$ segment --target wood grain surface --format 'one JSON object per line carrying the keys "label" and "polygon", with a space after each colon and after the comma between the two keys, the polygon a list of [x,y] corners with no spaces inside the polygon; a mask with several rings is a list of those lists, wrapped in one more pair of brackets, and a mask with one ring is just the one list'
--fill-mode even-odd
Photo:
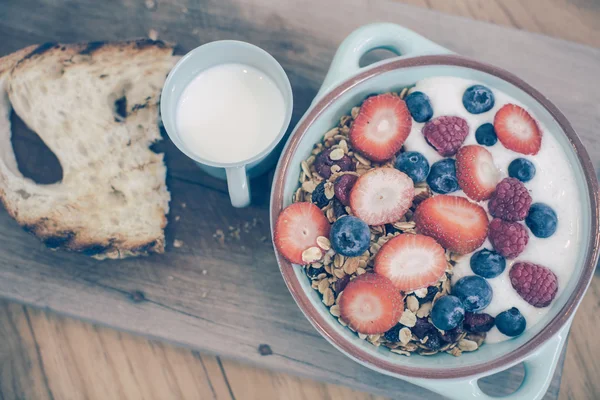
{"label": "wood grain surface", "polygon": [[[266,179],[255,182],[255,207],[242,211],[227,208],[224,184],[197,173],[192,164],[181,158],[169,157],[169,185],[174,194],[173,211],[167,236],[172,240],[181,237],[185,244],[165,257],[99,264],[81,257],[48,252],[23,233],[2,213],[0,220],[0,237],[11,255],[0,257],[0,291],[11,298],[124,329],[163,338],[176,338],[176,342],[315,378],[349,384],[368,390],[378,385],[387,393],[403,394],[405,398],[423,398],[424,391],[387,380],[352,364],[324,342],[304,320],[286,292],[272,259],[270,243],[264,240],[268,183]],[[90,3],[31,1],[0,2],[0,25],[0,55],[28,44],[50,40],[85,40],[142,35],[155,28],[161,37],[179,41],[185,49],[216,38],[234,37],[255,42],[275,54],[290,74],[297,99],[295,118],[301,115],[316,90],[337,43],[354,27],[383,15],[392,22],[400,22],[464,54],[476,56],[511,69],[538,86],[568,114],[587,141],[596,163],[600,158],[593,127],[598,125],[598,82],[564,78],[570,73],[586,74],[600,63],[599,51],[538,37],[520,35],[492,26],[466,23],[454,30],[457,43],[446,37],[448,30],[463,20],[451,20],[384,0],[375,4],[349,1],[327,7],[330,24],[312,28],[303,5],[269,4],[275,10],[267,14],[264,0],[237,4],[237,13],[226,12],[233,2],[207,3],[205,9],[184,1],[158,2],[156,11],[148,11],[142,1],[111,1],[97,6]],[[369,398],[343,387],[314,383],[279,373],[270,373],[223,359],[147,340],[12,303],[2,303],[0,314],[0,398],[66,398],[241,398]],[[598,45],[600,14],[596,2],[544,1],[495,1],[417,2],[413,4]],[[597,341],[589,333],[600,328],[600,278],[596,277],[575,320],[568,351],[561,398],[599,398],[598,383],[592,378],[599,373]],[[317,350],[330,370],[316,376],[306,349]],[[532,70],[533,60],[552,51],[552,69]],[[257,327],[280,329],[285,336],[266,342]],[[36,139],[25,134],[15,142],[32,151]],[[224,244],[204,234],[225,230]],[[479,31],[482,43],[470,43],[466,40],[471,32]],[[527,51],[519,65],[509,51]],[[258,319],[249,322],[246,309],[255,310]],[[32,167],[31,175],[52,173]],[[499,33],[508,43],[493,42]],[[271,38],[264,26],[277,32]],[[516,379],[500,379],[515,386]],[[557,386],[548,395],[556,399]],[[593,92],[580,97],[569,93]],[[293,32],[306,34],[300,41]],[[167,154],[175,154],[167,142]],[[224,29],[237,24],[237,31]],[[550,85],[552,79],[563,84]]]}

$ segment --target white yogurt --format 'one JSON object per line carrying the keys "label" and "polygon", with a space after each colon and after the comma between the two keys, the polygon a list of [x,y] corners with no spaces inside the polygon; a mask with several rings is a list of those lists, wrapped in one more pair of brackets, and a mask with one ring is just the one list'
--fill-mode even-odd
{"label": "white yogurt", "polygon": [[263,72],[250,66],[241,64],[225,64],[210,68],[200,73],[185,89],[178,103],[176,115],[176,123],[178,134],[187,147],[198,156],[213,162],[229,163],[247,160],[265,150],[276,138],[284,124],[285,114],[285,101],[283,95],[273,80]]}
{"label": "white yogurt", "polygon": [[[534,203],[539,202],[545,203],[554,209],[558,216],[558,230],[548,239],[539,239],[529,232],[529,242],[522,254],[513,260],[507,260],[506,270],[499,276],[488,281],[493,290],[493,298],[491,304],[483,311],[493,316],[512,307],[517,307],[526,319],[528,329],[534,325],[549,311],[550,307],[536,308],[524,301],[512,287],[508,273],[515,261],[528,261],[548,267],[557,275],[559,287],[557,297],[561,294],[572,274],[580,248],[582,208],[572,166],[554,136],[550,134],[544,125],[539,124],[542,134],[541,150],[534,156],[525,156],[507,149],[499,141],[493,147],[486,147],[493,155],[494,161],[500,172],[500,180],[508,176],[507,170],[510,162],[516,158],[522,157],[532,161],[536,168],[536,173],[533,179],[525,184],[531,195]],[[477,144],[475,137],[475,130],[484,123],[493,123],[494,114],[505,104],[512,103],[523,107],[535,117],[523,104],[502,92],[491,88],[495,98],[495,106],[489,111],[478,115],[470,114],[462,105],[462,97],[465,90],[478,82],[452,77],[436,77],[420,80],[412,91],[421,91],[429,96],[434,113],[433,118],[445,115],[462,117],[469,123],[469,134],[463,144]],[[411,133],[405,143],[405,148],[410,151],[417,151],[423,154],[431,164],[443,158],[425,140],[421,131],[424,124],[413,121]],[[465,275],[473,275],[470,265],[470,255],[465,255],[454,267],[453,283]],[[494,343],[509,339],[494,327],[488,334],[485,342]],[[482,248],[493,249],[487,239]],[[461,190],[450,194],[465,196]],[[479,203],[487,210],[487,201]]]}

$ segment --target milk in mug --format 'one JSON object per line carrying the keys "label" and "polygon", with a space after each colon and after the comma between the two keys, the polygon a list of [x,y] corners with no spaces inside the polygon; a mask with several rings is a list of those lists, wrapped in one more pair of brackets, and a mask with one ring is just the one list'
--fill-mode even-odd
{"label": "milk in mug", "polygon": [[184,90],[179,100],[176,113],[176,124],[180,139],[184,142],[186,147],[196,155],[211,162],[222,163],[233,163],[250,159],[269,147],[273,143],[280,132],[284,123],[286,108],[284,97],[272,78],[258,69],[244,64],[231,63],[212,67],[203,71],[192,80]]}

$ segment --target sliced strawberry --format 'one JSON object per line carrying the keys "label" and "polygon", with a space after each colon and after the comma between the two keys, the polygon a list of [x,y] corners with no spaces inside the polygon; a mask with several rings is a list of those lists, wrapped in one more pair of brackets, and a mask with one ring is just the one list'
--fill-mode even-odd
{"label": "sliced strawberry", "polygon": [[522,154],[535,155],[540,150],[542,138],[542,134],[537,123],[527,111],[517,105],[511,104],[505,104],[496,114],[494,120],[494,126],[497,136],[500,141],[506,148]]}
{"label": "sliced strawberry", "polygon": [[371,160],[379,162],[387,160],[400,150],[411,130],[412,118],[404,101],[397,96],[388,93],[371,97],[365,100],[361,106],[359,113],[353,122],[349,135],[350,142],[354,148]]}
{"label": "sliced strawberry", "polygon": [[478,201],[486,200],[491,197],[499,180],[499,173],[494,163],[492,155],[488,150],[481,146],[475,145],[469,145],[461,148],[456,155],[456,166],[458,183],[467,196],[473,200]]}
{"label": "sliced strawberry", "polygon": [[444,195],[438,195],[427,199],[420,204],[415,211],[414,220],[419,233],[432,237],[446,249],[459,254],[465,254],[473,251],[482,245],[487,236],[488,226],[488,217],[485,210],[480,206],[463,197]]}
{"label": "sliced strawberry", "polygon": [[278,217],[275,227],[274,234],[274,242],[277,249],[286,259],[293,263],[300,264],[306,264],[302,258],[302,253],[309,248],[317,246],[317,237],[322,236],[329,237],[330,225],[327,219],[323,213],[316,205],[306,202],[300,202],[292,204],[283,210]]}
{"label": "sliced strawberry", "polygon": [[381,225],[398,221],[406,212],[411,206],[414,196],[414,185],[412,180],[404,173],[392,168],[377,168],[369,171],[360,177],[353,186],[350,195],[350,207],[355,215],[370,225]]}
{"label": "sliced strawberry", "polygon": [[404,310],[404,304],[403,297],[388,278],[372,273],[368,273],[359,276],[347,284],[339,300],[340,313],[341,319],[357,332],[365,334],[380,334],[387,331],[397,324]]}
{"label": "sliced strawberry", "polygon": [[390,279],[397,289],[405,292],[427,287],[436,283],[444,274],[447,267],[447,261],[444,249],[431,237],[418,234],[400,234],[384,244],[379,251],[375,259],[374,272]]}

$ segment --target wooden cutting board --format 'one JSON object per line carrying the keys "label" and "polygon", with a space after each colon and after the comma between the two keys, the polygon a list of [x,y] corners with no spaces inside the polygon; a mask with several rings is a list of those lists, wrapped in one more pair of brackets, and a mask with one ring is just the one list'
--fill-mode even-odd
{"label": "wooden cutting board", "polygon": [[[47,251],[36,239],[23,232],[3,209],[0,213],[0,296],[77,318],[274,369],[390,396],[410,399],[439,398],[433,394],[411,384],[375,373],[346,358],[319,336],[297,308],[283,282],[273,255],[268,226],[269,175],[253,181],[253,207],[241,210],[231,208],[224,183],[204,175],[167,140],[158,147],[167,152],[168,184],[173,197],[167,230],[168,248],[165,255],[120,261],[99,262],[78,255]],[[161,38],[179,43],[182,52],[215,39],[237,39],[252,42],[272,53],[288,72],[295,93],[294,123],[301,117],[315,94],[338,44],[347,34],[362,24],[381,20],[400,23],[461,54],[477,58],[505,68],[521,76],[543,92],[565,112],[581,136],[598,168],[600,164],[600,115],[599,50],[551,38],[424,10],[384,0],[370,1],[353,0],[324,2],[315,0],[285,2],[274,0],[167,1],[121,0],[79,2],[61,1],[40,3],[30,0],[5,0],[0,3],[0,56],[27,45],[50,41],[113,40],[145,36],[153,29]],[[22,172],[44,183],[61,178],[56,162],[33,133],[26,131],[16,117],[13,142]],[[523,375],[521,367],[484,380],[483,387],[497,396],[517,387]],[[558,368],[546,398],[557,399],[562,367]],[[181,248],[172,246],[174,239],[182,242]]]}

